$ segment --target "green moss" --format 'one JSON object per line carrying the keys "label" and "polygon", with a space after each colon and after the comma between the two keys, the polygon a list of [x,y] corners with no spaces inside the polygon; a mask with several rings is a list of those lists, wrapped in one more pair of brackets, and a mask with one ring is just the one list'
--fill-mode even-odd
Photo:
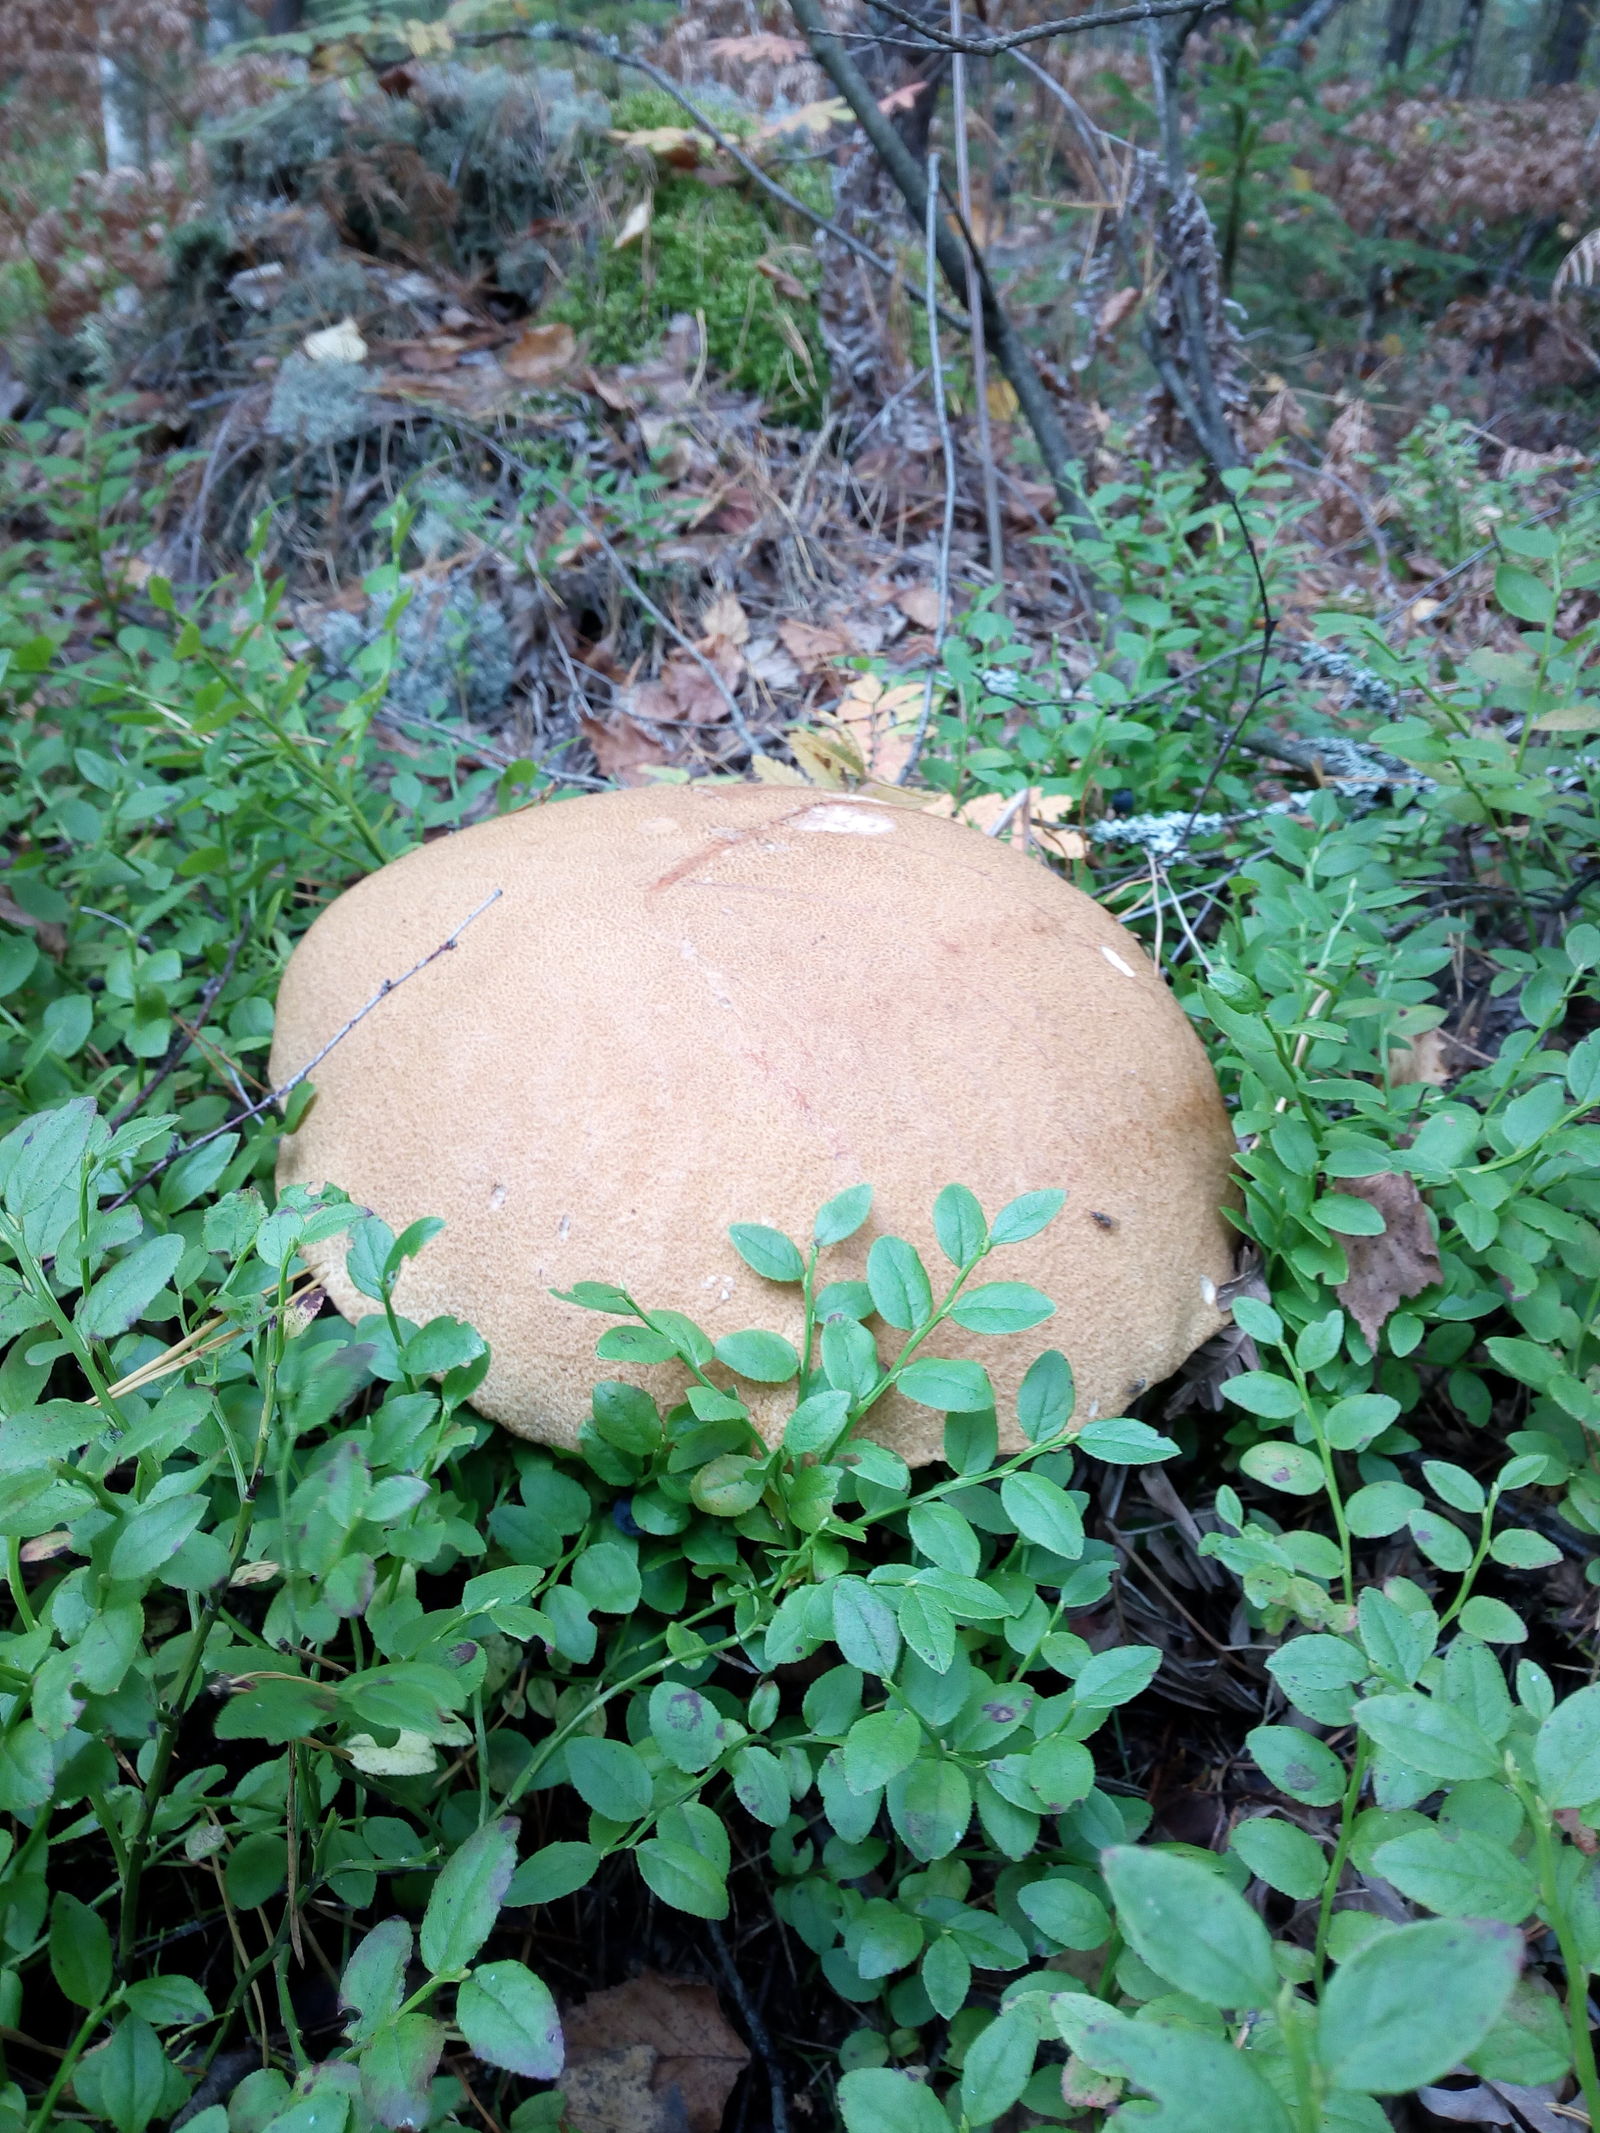
{"label": "green moss", "polygon": [[[657,183],[652,224],[644,240],[620,251],[608,247],[544,314],[586,334],[594,361],[609,364],[640,359],[675,314],[703,316],[709,364],[734,383],[761,395],[770,414],[780,419],[815,422],[826,399],[827,367],[812,301],[819,276],[813,253],[798,231],[785,231],[766,203],[733,186],[709,186],[695,177],[668,172]],[[659,91],[647,90],[620,99],[613,114],[617,131],[633,131],[685,123],[682,111]],[[805,290],[804,300],[785,294],[762,261]],[[717,123],[730,131],[748,131],[749,117],[716,112]]]}

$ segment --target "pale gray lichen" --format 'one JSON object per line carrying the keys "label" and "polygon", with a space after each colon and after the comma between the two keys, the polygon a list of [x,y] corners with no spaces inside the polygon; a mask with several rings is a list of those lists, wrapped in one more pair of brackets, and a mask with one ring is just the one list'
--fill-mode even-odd
{"label": "pale gray lichen", "polygon": [[[472,724],[491,725],[501,718],[514,678],[515,657],[509,624],[502,607],[476,590],[463,572],[417,587],[396,628],[395,656],[383,709],[397,718],[458,718]],[[386,611],[386,603],[374,602],[359,616],[333,611],[324,616],[314,633],[326,665],[335,673],[354,674],[357,654],[379,639]]]}
{"label": "pale gray lichen", "polygon": [[355,437],[380,419],[370,371],[359,362],[314,362],[298,352],[286,358],[276,376],[264,427],[269,434],[303,446],[322,447]]}

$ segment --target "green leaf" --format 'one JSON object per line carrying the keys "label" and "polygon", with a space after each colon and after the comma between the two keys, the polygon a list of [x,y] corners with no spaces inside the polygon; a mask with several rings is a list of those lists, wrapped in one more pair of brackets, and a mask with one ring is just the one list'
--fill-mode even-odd
{"label": "green leaf", "polygon": [[920,1257],[910,1244],[899,1238],[885,1235],[874,1240],[868,1256],[867,1279],[874,1307],[887,1324],[908,1331],[923,1323],[932,1313],[933,1298],[929,1278]]}
{"label": "green leaf", "polygon": [[436,1881],[423,1916],[419,1942],[422,1961],[432,1974],[450,1976],[464,1972],[487,1938],[504,1901],[515,1867],[518,1824],[509,1817],[478,1828],[447,1860]]}
{"label": "green leaf", "polygon": [[1025,1283],[997,1281],[983,1284],[963,1294],[951,1309],[951,1318],[967,1330],[982,1334],[1000,1335],[1029,1330],[1054,1314],[1056,1307],[1041,1291]]}
{"label": "green leaf", "polygon": [[1026,1471],[1007,1475],[1001,1485],[1001,1499],[1004,1510],[1023,1537],[1067,1559],[1075,1560],[1083,1553],[1084,1533],[1081,1513],[1061,1486],[1038,1474]]}
{"label": "green leaf", "polygon": [[649,1810],[653,1793],[649,1772],[640,1754],[627,1743],[607,1738],[578,1734],[568,1739],[564,1751],[569,1778],[585,1804],[609,1820],[625,1824],[638,1820]]}
{"label": "green leaf", "polygon": [[846,1925],[845,1948],[862,1979],[887,1977],[919,1960],[924,1944],[923,1929],[916,1918],[893,1902],[883,1898],[870,1898]]}
{"label": "green leaf", "polygon": [[805,1268],[803,1257],[797,1245],[784,1233],[772,1228],[754,1224],[733,1224],[727,1233],[742,1260],[763,1278],[780,1283],[795,1283],[803,1280]]}
{"label": "green leaf", "polygon": [[783,1441],[785,1450],[796,1457],[822,1452],[831,1447],[843,1429],[849,1412],[850,1398],[848,1391],[831,1390],[812,1394],[798,1404],[786,1422]]}
{"label": "green leaf", "polygon": [[858,1577],[841,1577],[834,1582],[832,1597],[834,1637],[844,1658],[852,1665],[886,1681],[891,1679],[900,1656],[901,1638],[893,1610],[877,1590]]}
{"label": "green leaf", "polygon": [[84,1096],[25,1120],[0,1142],[0,1183],[8,1211],[19,1220],[41,1208],[75,1181],[96,1121],[93,1099]]}
{"label": "green leaf", "polygon": [[156,1974],[133,1981],[124,1986],[124,2001],[129,2010],[157,2028],[195,2025],[213,2019],[214,2011],[206,1995],[196,1982],[183,1974]]}
{"label": "green leaf", "polygon": [[1074,1439],[1075,1448],[1108,1464],[1129,1466],[1150,1464],[1176,1456],[1179,1444],[1142,1421],[1127,1417],[1112,1417],[1086,1424]]}
{"label": "green leaf", "polygon": [[746,1453],[729,1453],[718,1456],[696,1470],[690,1482],[690,1496],[696,1507],[711,1516],[727,1519],[740,1517],[759,1503],[766,1487],[766,1468],[763,1460]]}
{"label": "green leaf", "polygon": [[852,1320],[838,1319],[824,1324],[821,1337],[821,1354],[824,1373],[834,1389],[856,1399],[863,1399],[872,1391],[880,1376],[880,1361],[875,1339],[866,1327]]}
{"label": "green leaf", "polygon": [[991,1245],[1006,1245],[1026,1241],[1044,1229],[1059,1213],[1068,1195],[1062,1190],[1047,1189],[1020,1195],[1005,1205],[994,1218],[989,1235]]}
{"label": "green leaf", "polygon": [[641,1874],[652,1892],[669,1906],[693,1916],[715,1921],[725,1919],[729,1908],[725,1874],[708,1857],[684,1844],[656,1837],[639,1844],[635,1855]]}
{"label": "green leaf", "polygon": [[596,1356],[601,1360],[630,1362],[643,1366],[673,1360],[678,1352],[676,1343],[666,1334],[639,1325],[624,1325],[607,1329],[596,1343]]}
{"label": "green leaf", "polygon": [[990,2123],[1015,2105],[1032,2075],[1046,2002],[1043,1993],[1027,1993],[1004,2005],[991,2023],[967,2044],[960,2087],[962,2106],[969,2119],[976,2124]]}
{"label": "green leaf", "polygon": [[1486,1918],[1516,1925],[1530,1916],[1537,1894],[1530,1868],[1501,1843],[1464,1829],[1428,1828],[1411,1830],[1376,1847],[1372,1855],[1374,1869],[1409,1899],[1449,1918]]}
{"label": "green leaf", "polygon": [[751,1816],[771,1828],[778,1828],[788,1819],[792,1804],[790,1788],[783,1764],[773,1752],[759,1745],[742,1746],[733,1757],[730,1770],[734,1796]]}
{"label": "green leaf", "polygon": [[471,2050],[486,2063],[533,2080],[552,2081],[561,2073],[564,2061],[562,2030],[553,1999],[545,1984],[519,1961],[504,1960],[477,1967],[463,1982],[457,1995],[455,2020]]}
{"label": "green leaf", "polygon": [[871,1208],[873,1193],[869,1185],[858,1185],[833,1197],[818,1211],[813,1230],[813,1239],[818,1246],[825,1247],[843,1242],[855,1233],[866,1220]]}
{"label": "green leaf", "polygon": [[897,1388],[906,1398],[937,1411],[967,1414],[987,1411],[994,1407],[994,1392],[983,1367],[969,1360],[927,1357],[914,1360],[901,1371],[896,1381]]}
{"label": "green leaf", "polygon": [[170,1281],[186,1248],[182,1235],[149,1236],[107,1270],[82,1297],[74,1313],[74,1324],[87,1339],[111,1340],[134,1325]]}
{"label": "green leaf", "polygon": [[1038,1356],[1025,1374],[1018,1391],[1016,1405],[1019,1426],[1030,1443],[1038,1444],[1063,1432],[1071,1419],[1075,1405],[1075,1385],[1070,1365],[1061,1351],[1049,1350]]}
{"label": "green leaf", "polygon": [[1533,573],[1516,564],[1500,563],[1495,572],[1495,596],[1501,607],[1516,619],[1536,625],[1546,625],[1553,621],[1556,610],[1556,598],[1553,588]]}
{"label": "green leaf", "polygon": [[699,1773],[712,1767],[729,1743],[729,1726],[713,1703],[698,1690],[678,1682],[658,1682],[649,1695],[648,1710],[651,1735],[671,1766],[686,1773]]}
{"label": "green leaf", "polygon": [[135,2015],[123,2020],[108,2042],[82,2059],[73,2078],[78,2099],[94,2116],[109,2120],[116,2133],[142,2133],[165,2108],[169,2079],[174,2071],[151,2025]]}
{"label": "green leaf", "polygon": [[49,1962],[57,1987],[72,2004],[86,2010],[98,2007],[108,1995],[112,1974],[112,1952],[108,1929],[99,1914],[66,1891],[59,1892],[51,1905],[49,1936]]}
{"label": "green leaf", "polygon": [[362,2052],[359,2063],[363,2097],[367,2107],[380,2126],[398,2129],[420,2128],[430,2122],[431,2085],[447,2037],[444,2023],[414,2011],[381,2028]]}
{"label": "green leaf", "polygon": [[545,1846],[521,1863],[506,1890],[505,1904],[535,1906],[555,1902],[588,1884],[601,1863],[601,1853],[593,1844],[580,1841],[558,1841]]}
{"label": "green leaf", "polygon": [[1600,1685],[1582,1687],[1564,1699],[1541,1725],[1533,1746],[1534,1767],[1542,1799],[1553,1809],[1581,1808],[1600,1798]]}
{"label": "green leaf", "polygon": [[1324,1195],[1315,1201],[1311,1210],[1312,1216],[1338,1235],[1370,1237],[1382,1235],[1386,1229],[1386,1220],[1381,1210],[1368,1201],[1351,1194],[1334,1192]]}
{"label": "green leaf", "polygon": [[950,1669],[956,1649],[955,1621],[950,1611],[934,1593],[914,1586],[903,1589],[899,1604],[898,1624],[906,1645],[933,1673],[942,1675]]}
{"label": "green leaf", "polygon": [[857,1719],[846,1736],[843,1752],[845,1778],[853,1791],[862,1794],[884,1786],[914,1762],[923,1744],[923,1730],[910,1711],[887,1709]]}
{"label": "green leaf", "polygon": [[1144,1962],[1179,1989],[1222,2009],[1257,2009],[1272,2006],[1280,1987],[1269,1935],[1259,1916],[1217,1873],[1193,1860],[1167,1852],[1115,1845],[1101,1854],[1100,1867],[1111,1891],[1119,1927]]}
{"label": "green leaf", "polygon": [[614,1285],[591,1281],[576,1283],[569,1291],[554,1290],[550,1292],[555,1299],[597,1312],[631,1314],[634,1309],[633,1303],[624,1291]]}
{"label": "green leaf", "polygon": [[781,1335],[760,1329],[752,1329],[727,1335],[715,1343],[715,1355],[725,1366],[740,1376],[758,1383],[784,1384],[798,1375],[801,1360],[792,1344]]}
{"label": "green leaf", "polygon": [[861,2068],[844,2073],[838,2088],[838,2100],[847,2133],[950,2133],[950,2121],[929,2088],[913,2075],[888,2068]]}
{"label": "green leaf", "polygon": [[1368,1941],[1339,1968],[1323,1994],[1317,2038],[1319,2059],[1332,2085],[1373,2094],[1399,2094],[1437,2081],[1482,2042],[1508,2001],[1520,1967],[1523,1941],[1514,1928],[1490,1923],[1431,1921],[1393,1929]]}
{"label": "green leaf", "polygon": [[1246,1737],[1246,1747],[1276,1790],[1304,1804],[1328,1806],[1341,1801],[1347,1777],[1342,1763],[1328,1746],[1300,1728],[1270,1725],[1253,1729]]}
{"label": "green leaf", "polygon": [[1324,1486],[1324,1474],[1318,1457],[1306,1447],[1282,1440],[1258,1443],[1247,1448],[1240,1458],[1240,1468],[1252,1478],[1273,1489],[1296,1496],[1308,1497],[1320,1493]]}
{"label": "green leaf", "polygon": [[1494,1744],[1448,1702],[1412,1691],[1367,1698],[1356,1704],[1356,1721],[1385,1751],[1426,1775],[1451,1781],[1492,1776],[1498,1772],[1502,1759]]}
{"label": "green leaf", "polygon": [[1060,1948],[1087,1952],[1102,1946],[1110,1937],[1113,1923],[1105,1906],[1089,1889],[1063,1876],[1031,1883],[1017,1891],[1016,1902],[1033,1925]]}
{"label": "green leaf", "polygon": [[907,1523],[915,1547],[932,1562],[957,1575],[969,1577],[976,1575],[981,1561],[980,1543],[970,1522],[953,1506],[942,1501],[913,1503]]}
{"label": "green leaf", "polygon": [[629,1615],[638,1608],[642,1589],[637,1559],[632,1551],[618,1542],[599,1542],[588,1547],[572,1561],[569,1573],[572,1584],[587,1606],[598,1612]]}
{"label": "green leaf", "polygon": [[1501,1644],[1514,1644],[1526,1641],[1528,1634],[1527,1625],[1507,1603],[1486,1595],[1472,1595],[1463,1606],[1459,1619],[1462,1630],[1488,1643]]}
{"label": "green leaf", "polygon": [[1223,1388],[1226,1398],[1250,1413],[1268,1419],[1286,1420],[1299,1415],[1303,1404],[1298,1389],[1291,1379],[1260,1370],[1243,1372],[1228,1380]]}
{"label": "green leaf", "polygon": [[265,1904],[286,1885],[288,1862],[286,1841],[281,1833],[257,1831],[240,1837],[228,1854],[224,1877],[229,1897],[239,1908],[254,1909]]}
{"label": "green leaf", "polygon": [[1321,1846],[1307,1832],[1276,1816],[1259,1816],[1238,1823],[1228,1843],[1255,1876],[1280,1893],[1304,1903],[1321,1893],[1330,1864]]}
{"label": "green leaf", "polygon": [[1051,2000],[1051,2014],[1066,2043],[1092,2068],[1122,2076],[1160,2100],[1158,2121],[1163,2133],[1272,2133],[1290,2133],[1290,2121],[1276,2093],[1242,2051],[1191,2028],[1131,2020],[1083,1992],[1066,1992]]}
{"label": "green leaf", "polygon": [[980,1204],[968,1188],[951,1183],[939,1193],[932,1208],[935,1233],[942,1252],[952,1265],[962,1268],[977,1260],[982,1254],[988,1241],[988,1229]]}
{"label": "green leaf", "polygon": [[953,1938],[946,1936],[934,1942],[924,1956],[920,1971],[921,1981],[935,2012],[949,2021],[965,2006],[971,1990],[972,1966],[964,1951]]}
{"label": "green leaf", "polygon": [[961,1841],[971,1820],[972,1794],[966,1772],[955,1762],[924,1755],[886,1787],[886,1799],[892,1823],[913,1856],[926,1864],[947,1856]]}
{"label": "green leaf", "polygon": [[405,1985],[414,1945],[412,1929],[405,1920],[393,1916],[370,1930],[357,1945],[342,1975],[339,1987],[340,2004],[353,2012],[346,2028],[353,2043],[368,2042],[384,2024],[397,2015],[406,1997]]}

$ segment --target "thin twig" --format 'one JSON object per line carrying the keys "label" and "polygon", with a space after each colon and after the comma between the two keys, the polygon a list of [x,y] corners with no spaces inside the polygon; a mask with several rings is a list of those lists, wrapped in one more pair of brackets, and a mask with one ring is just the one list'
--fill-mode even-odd
{"label": "thin twig", "polygon": [[239,955],[250,930],[249,921],[231,944],[222,970],[211,978],[202,990],[196,1016],[191,1023],[180,1025],[148,1082],[106,1119],[112,1133],[146,1103],[154,1092],[176,1069],[188,1048],[206,1022],[219,995],[231,978]]}
{"label": "thin twig", "polygon": [[725,1981],[735,2001],[753,2047],[767,2072],[771,2101],[771,2133],[788,2133],[789,2119],[787,2099],[782,2073],[766,2027],[752,2000],[717,1924],[713,1922],[707,1926],[710,1940]]}
{"label": "thin twig", "polygon": [[[988,368],[981,288],[974,255],[969,250],[967,298],[972,368],[972,386],[989,559],[997,609],[1005,610],[1004,541],[988,397]],[[963,220],[970,230],[973,218],[967,124],[965,56],[957,50],[951,64],[952,115],[958,200]],[[950,0],[951,32],[954,39],[961,37],[961,0]]]}
{"label": "thin twig", "polygon": [[[910,751],[895,782],[903,786],[909,783],[916,770],[931,721],[935,686],[949,619],[950,593],[950,564],[956,495],[956,468],[946,400],[936,311],[930,305],[927,309],[930,369],[935,413],[941,444],[945,478],[941,535],[936,564],[936,622],[925,685],[924,700]],[[927,169],[925,239],[925,287],[932,292],[937,259],[938,155],[929,155]]]}
{"label": "thin twig", "polygon": [[1230,754],[1241,738],[1246,724],[1266,695],[1266,671],[1277,623],[1260,558],[1241,504],[1230,488],[1225,493],[1237,520],[1254,576],[1261,607],[1261,633],[1255,685],[1248,703],[1227,735],[1191,811],[1185,837],[1186,841]]}
{"label": "thin twig", "polygon": [[912,49],[961,53],[976,57],[993,56],[1049,38],[1178,14],[1204,15],[1228,4],[1228,0],[1145,0],[1147,4],[1053,20],[1008,33],[984,38],[968,38],[942,32],[889,0],[873,0],[879,10],[909,28],[916,30],[926,41]]}
{"label": "thin twig", "polygon": [[399,976],[385,980],[367,1002],[335,1032],[297,1072],[246,1109],[225,1119],[219,1126],[175,1148],[122,1195],[110,1203],[111,1208],[122,1207],[176,1161],[256,1117],[287,1098],[342,1041],[392,993],[446,953],[453,950],[464,933],[504,892],[497,887],[470,911],[450,935]]}

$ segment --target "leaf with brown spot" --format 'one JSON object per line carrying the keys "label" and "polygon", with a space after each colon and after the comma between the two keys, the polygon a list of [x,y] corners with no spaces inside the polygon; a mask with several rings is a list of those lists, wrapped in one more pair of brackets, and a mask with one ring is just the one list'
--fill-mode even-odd
{"label": "leaf with brown spot", "polygon": [[1376,1348],[1378,1332],[1403,1300],[1420,1294],[1442,1279],[1442,1270],[1429,1213],[1412,1176],[1399,1172],[1383,1172],[1369,1177],[1338,1180],[1338,1190],[1377,1208],[1386,1225],[1380,1236],[1343,1236],[1350,1276],[1336,1290],[1342,1304],[1351,1312],[1370,1345]]}
{"label": "leaf with brown spot", "polygon": [[[687,2133],[719,2133],[728,2099],[749,2058],[749,2051],[724,2018],[716,1993],[708,1986],[646,1972],[619,1986],[595,1992],[565,2015],[567,2117],[579,2133],[666,2133],[669,2128],[685,2128]],[[585,2104],[575,2103],[575,2090],[607,2090],[616,2100],[605,2118],[598,2093]],[[591,2083],[585,2079],[588,2068],[602,2069],[614,2079]],[[626,2097],[632,2116],[617,2108]]]}
{"label": "leaf with brown spot", "polygon": [[67,935],[65,926],[58,922],[41,919],[23,909],[6,889],[0,887],[0,921],[17,928],[32,931],[36,936],[40,948],[53,959],[59,960],[66,950]]}

